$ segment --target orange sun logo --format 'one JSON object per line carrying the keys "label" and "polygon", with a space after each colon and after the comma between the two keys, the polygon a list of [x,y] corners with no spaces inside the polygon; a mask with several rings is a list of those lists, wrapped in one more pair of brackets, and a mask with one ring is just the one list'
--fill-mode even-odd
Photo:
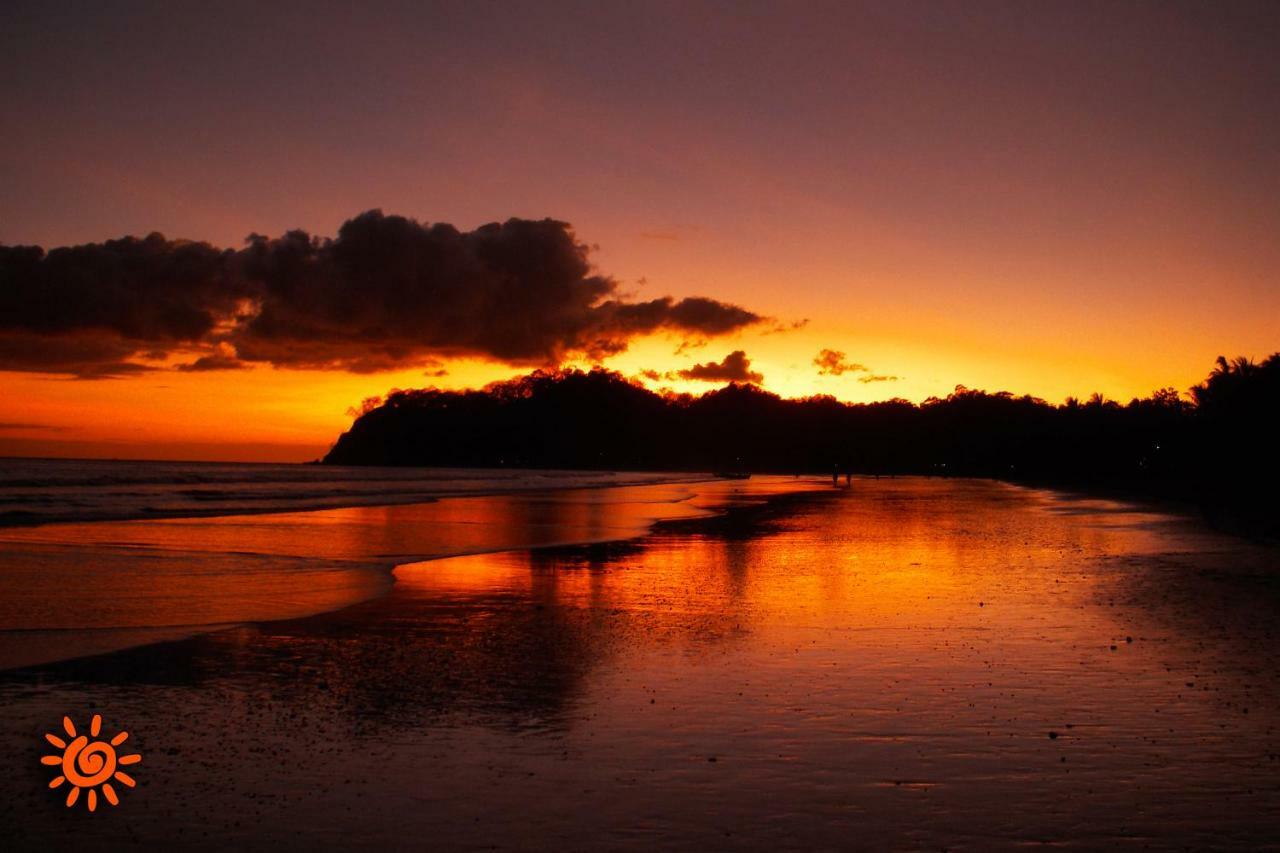
{"label": "orange sun logo", "polygon": [[66,799],[66,807],[73,807],[78,800],[82,789],[87,789],[87,807],[90,812],[96,811],[99,785],[105,799],[113,806],[118,805],[119,799],[111,780],[128,787],[135,787],[136,781],[128,775],[118,770],[118,766],[132,765],[141,761],[141,754],[117,756],[116,748],[128,739],[128,732],[120,732],[108,741],[96,739],[101,731],[101,716],[94,714],[90,726],[90,736],[78,735],[75,726],[69,717],[63,717],[63,727],[71,742],[51,733],[45,734],[45,739],[56,748],[63,750],[61,754],[43,756],[40,763],[50,766],[58,766],[61,772],[48,786],[53,790],[68,782],[71,786]]}

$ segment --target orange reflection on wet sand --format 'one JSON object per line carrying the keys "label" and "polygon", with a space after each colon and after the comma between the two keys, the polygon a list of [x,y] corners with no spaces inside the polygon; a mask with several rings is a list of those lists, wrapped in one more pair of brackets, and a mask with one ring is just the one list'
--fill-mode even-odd
{"label": "orange reflection on wet sand", "polygon": [[401,562],[449,555],[627,538],[642,534],[656,521],[705,516],[715,508],[807,485],[786,477],[745,484],[719,481],[453,498],[418,504],[204,518],[58,524],[0,529],[0,667],[34,663],[176,635],[173,629],[291,618],[327,611],[378,595],[390,586],[390,568]]}
{"label": "orange reflection on wet sand", "polygon": [[[388,850],[425,837],[443,849],[498,847],[577,849],[1011,849],[1047,845],[1071,848],[1250,849],[1270,844],[1280,830],[1280,796],[1275,783],[1280,688],[1274,550],[1213,533],[1177,516],[988,481],[909,479],[871,481],[723,519],[667,526],[639,539],[401,563],[389,594],[322,616],[246,627],[30,672],[53,689],[31,692],[22,670],[0,684],[8,715],[2,743],[17,749],[56,708],[90,694],[128,703],[131,726],[198,760],[152,764],[149,779],[165,798],[134,797],[129,805],[150,845],[179,846],[195,832],[250,848],[311,849],[326,845]],[[14,806],[20,838],[58,841],[66,829],[29,805],[41,793],[9,785],[0,797]],[[519,507],[504,518],[567,518],[586,528],[618,509]],[[99,821],[90,830],[108,848],[137,841],[119,826]],[[177,725],[174,708],[203,721],[197,729]]]}

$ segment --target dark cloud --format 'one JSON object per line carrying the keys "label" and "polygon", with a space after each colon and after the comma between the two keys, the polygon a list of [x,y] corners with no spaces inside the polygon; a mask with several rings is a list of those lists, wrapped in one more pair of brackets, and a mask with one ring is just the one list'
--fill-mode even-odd
{"label": "dark cloud", "polygon": [[868,372],[868,368],[860,364],[849,362],[844,352],[830,349],[823,349],[812,361],[817,366],[820,375],[841,375],[847,372]]}
{"label": "dark cloud", "polygon": [[247,363],[238,359],[234,347],[225,342],[219,342],[210,354],[201,356],[193,362],[176,365],[179,371],[190,372],[198,372],[243,369],[247,367]]}
{"label": "dark cloud", "polygon": [[698,364],[688,369],[677,371],[675,376],[685,379],[713,382],[746,382],[758,384],[764,380],[763,374],[750,370],[750,361],[742,349],[729,353],[721,362],[709,362]]}
{"label": "dark cloud", "polygon": [[90,330],[112,332],[128,340],[162,342],[198,341],[208,334],[250,291],[231,271],[228,264],[233,254],[202,243],[168,240],[154,233],[143,239],[128,237],[97,244],[58,248],[46,253],[38,247],[0,247],[0,328],[56,335]]}
{"label": "dark cloud", "polygon": [[86,379],[114,378],[156,369],[130,359],[164,359],[171,350],[204,346],[210,335],[253,291],[237,276],[232,253],[201,243],[167,240],[159,233],[143,238],[128,237],[103,243],[53,249],[47,253],[39,247],[0,247],[0,369],[61,374]]}
{"label": "dark cloud", "polygon": [[252,235],[243,251],[220,250],[202,242],[170,241],[158,234],[45,252],[37,247],[0,247],[0,369],[62,373],[86,378],[137,372],[133,358],[162,359],[177,352],[196,356],[182,370],[230,369],[253,361],[288,367],[367,372],[432,364],[433,358],[466,355],[525,365],[554,365],[573,355],[596,359],[624,351],[633,337],[662,330],[690,340],[727,334],[766,320],[748,309],[702,297],[629,301],[614,280],[592,270],[587,249],[563,221],[512,219],[464,232],[444,223],[426,224],[373,210],[347,221],[332,240],[295,230],[275,239]]}
{"label": "dark cloud", "polygon": [[891,381],[899,381],[900,377],[893,375],[869,375],[867,376],[859,377],[857,381],[864,383],[882,382]]}
{"label": "dark cloud", "polygon": [[67,333],[48,335],[0,326],[0,369],[59,374],[85,379],[104,379],[136,374],[154,368],[126,360],[136,353],[136,348],[109,331],[85,330],[77,334]]}
{"label": "dark cloud", "polygon": [[624,338],[665,328],[698,338],[725,334],[761,322],[764,318],[744,308],[702,297],[691,297],[677,301],[669,296],[640,303],[629,303],[619,300],[609,300],[595,309],[597,323],[610,334]]}
{"label": "dark cloud", "polygon": [[373,210],[345,223],[334,240],[321,241],[297,231],[275,241],[254,237],[245,252],[246,277],[263,285],[260,308],[233,337],[240,358],[282,365],[335,368],[363,372],[420,362],[430,355],[477,355],[515,364],[555,364],[576,353],[597,359],[626,350],[631,337],[661,330],[690,335],[720,335],[758,322],[763,318],[737,306],[696,297],[677,301],[668,297],[633,304],[619,297],[617,281],[593,272],[584,246],[564,222],[513,219],[464,233],[447,224],[426,225]]}

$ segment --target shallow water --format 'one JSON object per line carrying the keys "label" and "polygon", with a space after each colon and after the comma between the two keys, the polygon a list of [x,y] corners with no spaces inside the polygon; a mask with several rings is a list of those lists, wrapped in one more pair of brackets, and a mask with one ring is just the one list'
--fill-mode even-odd
{"label": "shallow water", "polygon": [[[1280,832],[1276,551],[1202,530],[1186,519],[989,482],[885,479],[795,502],[746,523],[668,527],[628,543],[465,556],[401,566],[390,594],[326,616],[249,627],[3,676],[4,749],[19,758],[0,792],[0,826],[16,847],[133,846],[317,849],[1006,849],[1048,845],[1077,849],[1250,849],[1274,847]],[[137,787],[108,815],[70,814],[44,786],[38,737],[67,713],[92,708],[131,731],[144,756]]]}
{"label": "shallow water", "polygon": [[606,487],[661,482],[706,480],[706,476],[686,473],[396,467],[81,459],[0,458],[0,525],[207,516],[421,502],[445,496],[506,494],[578,487]]}
{"label": "shallow water", "polygon": [[[334,610],[387,592],[395,565],[422,559],[561,544],[625,539],[643,534],[657,521],[708,516],[719,509],[784,491],[812,487],[812,483],[779,477],[739,481],[709,480],[597,488],[572,488],[493,495],[443,498],[427,503],[212,517],[49,524],[0,528],[0,669],[83,656],[234,624],[293,618]],[[642,481],[660,475],[636,475]]]}

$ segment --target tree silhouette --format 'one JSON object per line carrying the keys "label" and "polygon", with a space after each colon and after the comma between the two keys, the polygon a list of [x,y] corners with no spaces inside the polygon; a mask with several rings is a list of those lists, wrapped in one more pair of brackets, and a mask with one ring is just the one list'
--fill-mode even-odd
{"label": "tree silhouette", "polygon": [[1276,481],[1280,471],[1280,356],[1261,361],[1219,358],[1213,371],[1185,397],[1168,387],[1123,405],[1096,393],[1083,403],[1071,397],[1057,407],[1035,397],[957,387],[945,398],[932,397],[918,405],[902,400],[850,405],[825,395],[786,400],[753,384],[732,383],[699,396],[654,393],[617,373],[602,369],[538,371],[479,391],[393,390],[381,405],[365,408],[324,459],[331,464],[714,471],[719,470],[829,474],[835,468],[873,474],[901,473],[991,477],[1165,497],[1199,504],[1214,521],[1277,533]]}

